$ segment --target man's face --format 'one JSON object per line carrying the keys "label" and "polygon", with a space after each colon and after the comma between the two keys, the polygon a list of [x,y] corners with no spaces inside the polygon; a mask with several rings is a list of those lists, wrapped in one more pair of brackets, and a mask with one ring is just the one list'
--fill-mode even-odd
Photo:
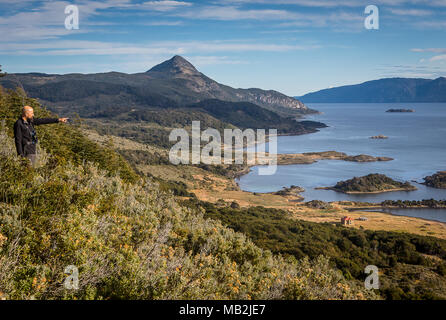
{"label": "man's face", "polygon": [[34,113],[33,114],[33,109],[31,108],[26,108],[25,111],[25,115],[26,119],[30,120],[33,119]]}

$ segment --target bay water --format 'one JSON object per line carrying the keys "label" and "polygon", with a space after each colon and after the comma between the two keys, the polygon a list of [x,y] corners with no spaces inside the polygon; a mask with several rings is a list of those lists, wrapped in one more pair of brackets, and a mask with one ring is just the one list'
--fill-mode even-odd
{"label": "bay water", "polygon": [[[277,191],[294,184],[307,190],[301,194],[307,201],[313,200],[334,201],[347,200],[356,201],[379,202],[386,200],[399,200],[446,199],[446,189],[437,189],[428,187],[412,181],[422,182],[424,177],[433,173],[446,170],[446,103],[393,103],[371,104],[351,103],[349,104],[309,104],[308,106],[323,113],[309,116],[305,120],[321,121],[329,126],[316,133],[296,136],[278,136],[278,153],[296,153],[330,151],[344,152],[350,155],[362,154],[391,157],[394,161],[361,163],[336,160],[322,160],[312,164],[278,166],[277,172],[270,176],[258,175],[258,167],[253,167],[251,171],[237,180],[242,190],[261,193]],[[406,192],[391,192],[376,194],[348,195],[330,190],[317,190],[313,188],[332,186],[339,181],[366,175],[372,173],[381,173],[399,181],[410,181],[419,190]],[[385,110],[392,109],[414,109],[415,113],[390,113]],[[369,139],[380,134],[388,136],[388,139]]]}

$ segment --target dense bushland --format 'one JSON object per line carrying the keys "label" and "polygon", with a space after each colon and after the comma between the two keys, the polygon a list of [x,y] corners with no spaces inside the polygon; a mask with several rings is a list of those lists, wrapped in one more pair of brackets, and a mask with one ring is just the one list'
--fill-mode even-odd
{"label": "dense bushland", "polygon": [[[351,281],[347,281],[339,271],[329,266],[329,260],[321,256],[311,260],[306,257],[299,260],[292,256],[282,257],[260,248],[244,235],[224,226],[218,221],[207,218],[198,206],[189,208],[180,206],[169,192],[164,192],[156,181],[137,176],[120,156],[112,150],[89,141],[74,127],[59,125],[38,128],[41,144],[39,162],[33,169],[26,160],[16,156],[12,136],[12,124],[18,115],[23,101],[20,94],[0,92],[0,118],[5,120],[0,133],[0,298],[11,299],[352,299],[377,298],[374,293]],[[79,290],[69,290],[64,287],[65,268],[71,264],[79,268]],[[34,106],[37,116],[46,115],[46,111],[39,108],[37,101],[25,99],[26,103]],[[180,191],[183,186],[175,185]]]}
{"label": "dense bushland", "polygon": [[355,279],[363,281],[365,277],[364,268],[368,265],[377,265],[382,272],[380,293],[385,297],[391,299],[421,299],[446,298],[446,278],[443,272],[446,265],[446,241],[436,238],[403,233],[382,231],[360,230],[327,223],[315,223],[292,219],[286,211],[263,207],[239,208],[228,206],[224,207],[196,200],[187,200],[183,204],[191,207],[202,206],[206,212],[205,216],[222,221],[222,223],[238,232],[244,233],[260,247],[287,256],[292,256],[298,259],[305,257],[314,258],[320,255],[324,255],[330,258],[333,266],[341,270],[347,279]]}

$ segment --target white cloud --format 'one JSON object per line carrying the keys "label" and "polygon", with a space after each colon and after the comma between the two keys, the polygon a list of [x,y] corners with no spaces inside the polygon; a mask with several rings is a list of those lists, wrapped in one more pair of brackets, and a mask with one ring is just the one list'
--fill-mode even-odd
{"label": "white cloud", "polygon": [[182,25],[185,23],[182,21],[169,21],[165,20],[167,21],[153,21],[141,23],[140,25],[151,26],[175,26]]}
{"label": "white cloud", "polygon": [[249,51],[264,52],[280,52],[319,49],[320,45],[291,45],[285,44],[263,43],[244,41],[163,41],[137,46],[124,43],[111,42],[67,40],[49,41],[44,42],[23,44],[18,42],[4,44],[0,49],[0,54],[35,55],[56,55],[60,56],[69,55],[140,55],[163,54],[202,53],[223,52],[245,52]]}
{"label": "white cloud", "polygon": [[144,7],[151,10],[160,11],[170,11],[179,8],[192,6],[192,3],[179,1],[169,1],[165,0],[167,1],[151,1],[145,2],[143,3],[143,7]]}
{"label": "white cloud", "polygon": [[415,9],[399,8],[392,8],[388,10],[393,14],[396,15],[408,16],[423,17],[428,16],[434,14],[434,12],[430,10]]}
{"label": "white cloud", "polygon": [[[73,3],[66,1],[44,1],[36,6],[27,5],[23,5],[20,12],[9,15],[6,14],[0,15],[0,42],[16,41],[18,40],[27,41],[59,38],[75,33],[88,33],[93,30],[87,28],[93,26],[110,25],[119,23],[102,22],[97,19],[100,15],[106,16],[103,10],[116,9],[132,9],[140,11],[154,11],[165,12],[170,11],[176,8],[183,8],[192,6],[192,3],[180,1],[149,1],[142,4],[136,4],[129,0],[112,0],[100,1],[80,0],[75,3],[79,7],[80,25],[80,30],[65,30],[64,23],[66,16],[64,11],[66,6]],[[181,21],[165,21],[159,20],[147,23],[144,25],[160,25],[171,26],[183,24]],[[9,3],[13,0],[0,0],[0,3]]]}
{"label": "white cloud", "polygon": [[[71,3],[63,1],[51,1],[43,2],[39,7],[25,10],[15,14],[7,16],[0,16],[0,33],[2,36],[0,42],[4,42],[22,40],[22,41],[33,40],[51,39],[73,34],[73,32],[80,33],[85,33],[89,31],[85,28],[82,28],[83,24],[87,25],[92,16],[97,15],[101,10],[118,7],[125,7],[129,6],[130,0],[108,0],[103,2],[95,1],[80,1],[78,5],[79,9],[79,14],[81,22],[81,26],[79,30],[66,30],[64,25],[65,17],[65,7]],[[88,25],[99,24],[96,22]]]}
{"label": "white cloud", "polygon": [[171,14],[177,16],[184,18],[209,20],[232,21],[244,21],[248,20],[259,21],[271,21],[270,27],[331,27],[334,31],[334,27],[344,30],[362,30],[364,17],[361,12],[352,13],[343,11],[338,11],[327,13],[306,13],[295,11],[272,9],[243,9],[237,6],[203,6],[205,7],[195,8],[192,10],[185,10]]}
{"label": "white cloud", "polygon": [[413,23],[416,27],[424,29],[442,29],[442,30],[446,29],[446,21],[442,20],[430,20],[428,21],[424,20],[422,21],[418,21]]}
{"label": "white cloud", "polygon": [[238,64],[244,64],[248,63],[247,61],[237,60],[232,59],[226,56],[190,56],[192,57],[187,57],[188,61],[189,61],[197,67],[199,67],[209,65],[216,65],[227,64],[231,65]]}
{"label": "white cloud", "polygon": [[399,6],[406,5],[404,6],[413,5],[422,5],[434,7],[439,6],[446,6],[446,0],[375,0],[371,2],[370,0],[339,0],[335,1],[331,0],[221,0],[217,3],[238,4],[263,4],[278,5],[282,4],[289,5],[293,5],[305,7],[330,8],[349,7],[364,7],[371,4],[378,5]]}
{"label": "white cloud", "polygon": [[363,28],[364,17],[360,15],[356,14],[352,14],[345,12],[337,12],[325,15],[321,14],[302,14],[302,17],[293,21],[289,21],[280,23],[279,26],[289,27],[290,26],[294,26],[298,27],[302,26],[319,27],[323,27],[327,26],[329,27],[340,26],[347,29],[354,27],[358,27]]}
{"label": "white cloud", "polygon": [[[110,0],[100,1],[80,0],[75,3],[79,6],[81,22],[81,29],[74,32],[81,33],[88,33],[92,31],[91,26],[108,25],[112,23],[98,21],[100,15],[106,16],[106,10],[113,9],[129,10],[133,14],[150,11],[154,14],[163,14],[162,18],[144,25],[157,25],[174,26],[182,24],[181,19],[170,21],[163,18],[172,17],[228,21],[271,21],[271,27],[329,27],[333,30],[356,30],[362,28],[363,12],[358,8],[365,5],[370,1],[356,0],[343,0],[339,1],[321,0],[227,0],[200,2],[193,3],[186,1],[148,1],[138,4],[130,0]],[[0,16],[0,42],[12,41],[17,39],[25,41],[58,38],[73,34],[64,28],[64,9],[71,1],[44,1],[35,6],[30,6],[30,1],[26,0],[21,12],[15,14]],[[389,6],[389,12],[398,17],[409,16],[422,18],[431,15],[434,11],[427,9],[435,5],[441,7],[446,6],[446,0],[376,0],[375,4]],[[411,25],[423,28],[446,28],[446,21],[437,18],[427,20],[411,21]],[[304,12],[277,7],[278,4],[291,4],[310,7],[331,9],[326,12],[322,11]],[[245,8],[243,4],[262,3],[261,9]],[[0,3],[9,4],[17,2],[11,0],[0,0]],[[423,9],[410,7],[412,5],[424,5]],[[268,9],[267,4],[275,6]]]}
{"label": "white cloud", "polygon": [[408,64],[406,65],[385,65],[377,68],[377,70],[381,72],[381,77],[396,77],[419,78],[435,78],[446,75],[446,69],[442,66],[426,64]]}
{"label": "white cloud", "polygon": [[288,5],[294,5],[306,7],[324,7],[328,8],[339,7],[356,7],[361,6],[360,2],[364,1],[346,0],[340,0],[336,1],[328,0],[222,0],[217,3],[221,3],[238,4],[238,5],[245,4],[266,4],[279,5],[283,4]]}
{"label": "white cloud", "polygon": [[438,55],[433,57],[428,60],[432,62],[441,61],[446,61],[446,54],[442,55]]}
{"label": "white cloud", "polygon": [[416,52],[426,52],[441,53],[445,52],[446,54],[446,48],[424,48],[426,49],[418,48],[414,48],[409,51]]}
{"label": "white cloud", "polygon": [[259,20],[270,20],[293,19],[302,16],[286,10],[276,10],[270,9],[256,10],[258,9],[242,10],[235,6],[203,6],[205,7],[195,8],[191,10],[182,11],[174,14],[174,15],[182,17],[197,19],[222,20],[244,20],[248,19]]}

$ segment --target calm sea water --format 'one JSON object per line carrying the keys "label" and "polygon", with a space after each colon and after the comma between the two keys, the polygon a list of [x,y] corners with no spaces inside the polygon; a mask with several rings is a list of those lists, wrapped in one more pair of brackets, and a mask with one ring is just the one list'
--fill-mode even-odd
{"label": "calm sea water", "polygon": [[[336,182],[371,173],[381,173],[399,181],[415,181],[422,182],[423,177],[446,169],[446,103],[412,103],[408,104],[391,103],[387,104],[310,104],[309,106],[324,113],[307,118],[325,123],[330,127],[322,129],[317,133],[307,135],[278,137],[278,153],[295,153],[327,151],[331,150],[344,152],[350,155],[366,154],[374,156],[386,156],[396,159],[388,162],[361,163],[331,160],[324,160],[308,165],[295,165],[279,166],[275,175],[269,176],[258,176],[258,167],[254,167],[252,171],[237,181],[243,190],[254,192],[272,192],[291,185],[297,185],[305,188],[303,195],[306,201],[315,200],[334,201],[345,200],[378,202],[389,199],[398,200],[446,199],[446,190],[431,188],[412,182],[419,189],[415,191],[362,195],[349,195],[329,190],[314,190],[315,187],[333,186]],[[406,108],[415,109],[416,113],[385,113],[388,108]],[[374,140],[368,137],[380,134],[386,135],[390,139]]]}

